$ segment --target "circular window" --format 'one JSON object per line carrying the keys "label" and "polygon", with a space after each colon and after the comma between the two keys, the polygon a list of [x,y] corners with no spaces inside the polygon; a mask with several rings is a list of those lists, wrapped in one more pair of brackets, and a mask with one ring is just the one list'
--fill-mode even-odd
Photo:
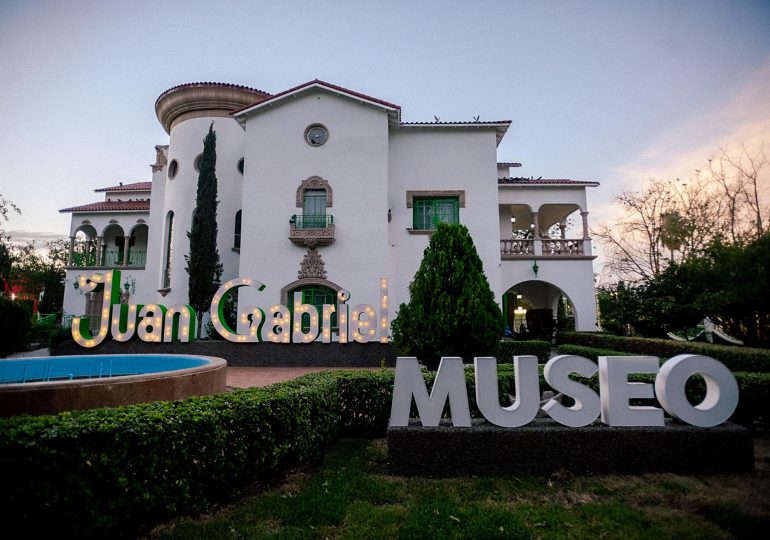
{"label": "circular window", "polygon": [[174,179],[178,172],[178,163],[176,159],[174,159],[169,163],[168,170],[168,176],[169,180]]}
{"label": "circular window", "polygon": [[242,176],[244,173],[244,162],[245,162],[244,158],[242,158],[238,161],[237,166],[238,173],[239,172]]}
{"label": "circular window", "polygon": [[328,131],[323,125],[319,124],[313,124],[306,129],[305,134],[305,139],[308,144],[312,146],[320,146],[326,143],[328,139]]}
{"label": "circular window", "polygon": [[202,158],[202,154],[203,153],[199,154],[195,157],[193,165],[196,172],[200,172],[200,163]]}

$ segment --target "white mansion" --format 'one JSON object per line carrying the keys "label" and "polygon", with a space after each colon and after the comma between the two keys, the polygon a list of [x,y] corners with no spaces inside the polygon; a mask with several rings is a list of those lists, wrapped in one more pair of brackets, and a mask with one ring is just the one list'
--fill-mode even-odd
{"label": "white mansion", "polygon": [[390,319],[394,317],[400,303],[408,301],[408,288],[436,222],[460,222],[469,227],[490,285],[506,315],[507,325],[515,331],[552,325],[557,316],[573,318],[577,330],[595,330],[596,316],[591,244],[587,221],[586,187],[599,185],[589,181],[515,178],[509,170],[519,163],[497,163],[496,150],[511,122],[401,122],[400,106],[321,81],[315,80],[274,95],[247,87],[217,83],[192,83],[174,87],[161,94],[155,105],[157,117],[169,135],[168,145],[157,145],[151,182],[127,183],[95,190],[105,195],[103,201],[60,210],[71,213],[71,246],[64,305],[65,314],[98,317],[102,299],[78,289],[76,277],[85,272],[122,269],[121,291],[133,303],[187,304],[186,255],[198,180],[197,166],[205,135],[213,121],[217,137],[218,249],[224,267],[223,282],[238,276],[256,278],[268,286],[260,292],[241,293],[240,300],[256,306],[289,305],[293,292],[302,291],[305,304],[334,304],[337,290],[350,290],[351,302],[378,303],[381,277],[389,279]]}

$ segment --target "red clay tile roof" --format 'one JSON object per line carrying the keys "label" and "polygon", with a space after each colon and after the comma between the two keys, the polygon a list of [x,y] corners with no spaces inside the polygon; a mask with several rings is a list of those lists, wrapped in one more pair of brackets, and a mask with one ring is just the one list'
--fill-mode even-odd
{"label": "red clay tile roof", "polygon": [[246,86],[228,83],[210,82],[192,82],[175,86],[164,91],[156,100],[156,104],[167,94],[176,90],[183,88],[201,86],[211,86],[241,89],[250,92],[260,94],[264,96],[270,96],[271,94],[261,90]]}
{"label": "red clay tile roof", "polygon": [[563,185],[586,186],[598,186],[600,183],[593,181],[583,181],[567,179],[546,179],[540,178],[536,179],[532,178],[525,178],[516,177],[512,178],[502,178],[498,179],[498,184],[503,185],[532,185],[536,186],[549,185]]}
{"label": "red clay tile roof", "polygon": [[105,201],[78,206],[58,210],[61,212],[112,212],[137,211],[149,211],[150,207],[150,200],[139,200],[135,201]]}
{"label": "red clay tile roof", "polygon": [[316,85],[320,86],[343,93],[390,108],[400,111],[401,107],[398,105],[339,86],[317,79],[315,79],[273,95],[267,99],[261,101],[255,104],[249,105],[236,110],[230,113],[232,116],[258,105],[260,106],[302,89]]}
{"label": "red clay tile roof", "polygon": [[119,191],[151,191],[152,182],[149,181],[145,182],[137,182],[126,184],[121,183],[120,185],[95,189],[94,192]]}
{"label": "red clay tile roof", "polygon": [[447,121],[421,122],[403,122],[399,125],[406,126],[459,126],[490,125],[511,124],[512,120],[501,120],[497,121],[465,121],[451,122]]}

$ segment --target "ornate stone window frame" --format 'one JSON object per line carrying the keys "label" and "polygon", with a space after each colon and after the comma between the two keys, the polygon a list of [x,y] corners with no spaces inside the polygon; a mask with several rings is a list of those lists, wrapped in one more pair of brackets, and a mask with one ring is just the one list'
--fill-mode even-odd
{"label": "ornate stone window frame", "polygon": [[326,279],[320,278],[302,278],[288,284],[281,289],[281,303],[285,306],[290,306],[292,301],[288,296],[289,292],[299,287],[311,286],[312,285],[327,287],[337,293],[342,289],[342,287]]}
{"label": "ornate stone window frame", "polygon": [[406,192],[406,204],[408,209],[413,208],[415,198],[433,198],[454,197],[458,198],[460,208],[465,208],[465,190],[413,190]]}
{"label": "ornate stone window frame", "polygon": [[326,207],[329,208],[333,206],[333,191],[328,181],[318,176],[312,176],[302,181],[296,192],[296,208],[303,208],[304,193],[308,190],[322,190],[326,191]]}

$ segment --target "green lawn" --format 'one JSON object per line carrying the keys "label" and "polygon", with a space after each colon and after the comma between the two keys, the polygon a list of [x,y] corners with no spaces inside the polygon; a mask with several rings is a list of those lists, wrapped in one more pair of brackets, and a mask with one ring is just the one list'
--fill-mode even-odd
{"label": "green lawn", "polygon": [[355,539],[397,538],[433,539],[456,538],[651,538],[655,539],[766,538],[770,527],[770,437],[755,439],[757,470],[756,475],[684,476],[671,474],[577,477],[565,473],[546,477],[477,477],[443,480],[388,476],[386,469],[387,443],[383,440],[341,439],[328,451],[318,469],[291,472],[282,481],[213,514],[174,521],[155,529],[149,538],[199,539],[206,538],[332,538]]}

